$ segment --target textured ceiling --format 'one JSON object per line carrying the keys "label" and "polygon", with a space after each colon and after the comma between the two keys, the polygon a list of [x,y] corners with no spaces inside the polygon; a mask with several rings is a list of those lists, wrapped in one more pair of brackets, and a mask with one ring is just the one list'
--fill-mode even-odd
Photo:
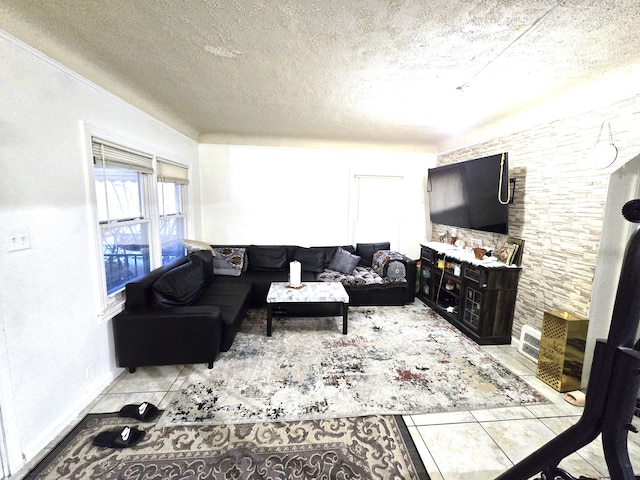
{"label": "textured ceiling", "polygon": [[640,43],[640,3],[636,0],[439,0],[79,0],[0,0],[0,28],[192,137],[274,137],[413,144],[441,146],[452,132],[485,127],[559,94],[614,73],[631,72],[639,63]]}

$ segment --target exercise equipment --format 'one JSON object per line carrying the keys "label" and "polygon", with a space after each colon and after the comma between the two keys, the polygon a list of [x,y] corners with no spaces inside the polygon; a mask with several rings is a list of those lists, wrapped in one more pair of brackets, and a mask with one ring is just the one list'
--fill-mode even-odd
{"label": "exercise equipment", "polygon": [[[629,457],[627,444],[629,431],[637,432],[632,422],[640,381],[640,340],[635,341],[640,319],[640,229],[636,229],[627,244],[617,290],[610,328],[607,339],[597,339],[595,347],[583,414],[577,423],[496,478],[496,480],[524,480],[541,473],[540,480],[579,480],[557,466],[561,460],[594,440],[601,434],[604,454],[611,480],[636,480]],[[640,223],[640,199],[628,201],[623,207],[622,214],[629,222]]]}

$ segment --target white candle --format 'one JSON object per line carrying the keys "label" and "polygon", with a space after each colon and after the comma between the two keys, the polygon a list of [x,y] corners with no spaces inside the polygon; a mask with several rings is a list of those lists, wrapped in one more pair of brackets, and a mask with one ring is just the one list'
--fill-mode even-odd
{"label": "white candle", "polygon": [[301,263],[298,261],[291,261],[290,264],[290,286],[297,287],[301,285]]}

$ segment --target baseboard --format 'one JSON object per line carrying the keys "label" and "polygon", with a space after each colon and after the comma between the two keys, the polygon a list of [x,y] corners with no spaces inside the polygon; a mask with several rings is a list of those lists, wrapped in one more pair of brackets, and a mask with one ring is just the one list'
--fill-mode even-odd
{"label": "baseboard", "polygon": [[87,391],[76,401],[67,408],[56,420],[51,423],[49,428],[41,432],[28,444],[24,446],[22,453],[22,460],[19,465],[10,465],[11,474],[14,475],[32,461],[45,454],[45,450],[60,436],[65,434],[75,426],[85,415],[96,399],[120,374],[122,370],[118,369],[108,373],[98,381],[98,379],[92,383]]}

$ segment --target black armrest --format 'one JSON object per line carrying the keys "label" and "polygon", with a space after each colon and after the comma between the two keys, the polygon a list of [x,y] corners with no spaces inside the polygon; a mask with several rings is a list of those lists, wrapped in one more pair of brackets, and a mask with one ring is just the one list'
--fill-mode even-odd
{"label": "black armrest", "polygon": [[406,299],[407,303],[413,302],[415,298],[415,289],[417,273],[416,261],[410,258],[403,254],[397,252],[393,252],[398,255],[392,260],[402,262],[405,266],[406,273],[405,278],[407,282],[407,295]]}
{"label": "black armrest", "polygon": [[222,333],[222,324],[221,313],[217,307],[203,306],[187,306],[168,309],[138,309],[126,310],[115,316],[113,322],[115,352],[118,365],[133,370],[136,366],[206,363],[211,366],[219,353]]}

